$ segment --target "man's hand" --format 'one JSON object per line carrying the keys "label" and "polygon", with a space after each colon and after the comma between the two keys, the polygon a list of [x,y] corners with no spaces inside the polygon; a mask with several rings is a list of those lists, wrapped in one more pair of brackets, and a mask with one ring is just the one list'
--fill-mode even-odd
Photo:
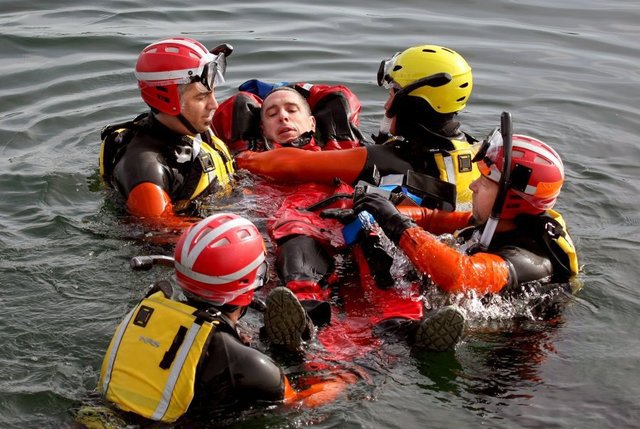
{"label": "man's hand", "polygon": [[393,204],[393,203],[383,196],[375,193],[370,193],[363,196],[354,201],[354,210],[357,214],[362,211],[366,211],[370,213],[385,233],[393,242],[397,244],[406,229],[417,226],[411,219],[402,215]]}

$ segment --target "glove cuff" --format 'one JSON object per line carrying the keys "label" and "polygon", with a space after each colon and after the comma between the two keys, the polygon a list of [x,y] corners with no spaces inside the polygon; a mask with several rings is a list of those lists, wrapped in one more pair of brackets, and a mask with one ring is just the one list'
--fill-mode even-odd
{"label": "glove cuff", "polygon": [[398,213],[392,216],[386,224],[383,229],[388,238],[393,241],[396,245],[399,244],[400,239],[403,233],[408,229],[413,227],[417,227],[417,224],[411,219]]}

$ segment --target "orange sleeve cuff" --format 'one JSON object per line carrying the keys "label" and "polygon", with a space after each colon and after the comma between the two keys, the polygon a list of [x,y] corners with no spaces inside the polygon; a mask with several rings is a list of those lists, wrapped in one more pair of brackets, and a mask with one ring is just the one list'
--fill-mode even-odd
{"label": "orange sleeve cuff", "polygon": [[509,283],[509,268],[507,262],[500,256],[488,253],[477,253],[471,256],[465,255],[441,242],[433,235],[419,228],[414,227],[406,230],[401,237],[399,245],[409,259],[419,271],[430,277],[433,282],[446,292],[451,293],[458,293],[473,290],[480,294],[498,292]]}
{"label": "orange sleeve cuff", "polygon": [[144,182],[134,187],[127,199],[127,209],[131,215],[142,217],[159,217],[165,214],[172,214],[173,212],[170,196],[159,186],[149,182]]}

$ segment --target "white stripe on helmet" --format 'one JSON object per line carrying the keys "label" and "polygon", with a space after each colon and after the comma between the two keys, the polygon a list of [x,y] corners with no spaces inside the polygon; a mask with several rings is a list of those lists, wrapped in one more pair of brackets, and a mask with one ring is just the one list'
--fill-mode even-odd
{"label": "white stripe on helmet", "polygon": [[198,240],[198,242],[192,249],[190,245],[198,233],[199,234],[207,227],[210,222],[221,216],[227,216],[224,214],[217,214],[208,217],[197,224],[199,225],[192,229],[186,239],[181,250],[180,261],[185,267],[192,268],[198,258],[204,249],[211,244],[214,239],[232,229],[241,226],[246,226],[255,227],[249,220],[239,217],[224,223],[208,232]]}
{"label": "white stripe on helmet", "polygon": [[260,252],[260,255],[249,264],[243,268],[235,272],[221,276],[213,276],[207,275],[193,271],[192,267],[188,267],[176,261],[175,265],[175,269],[179,272],[191,279],[202,283],[216,285],[224,284],[239,280],[243,278],[262,264],[265,260],[265,254]]}

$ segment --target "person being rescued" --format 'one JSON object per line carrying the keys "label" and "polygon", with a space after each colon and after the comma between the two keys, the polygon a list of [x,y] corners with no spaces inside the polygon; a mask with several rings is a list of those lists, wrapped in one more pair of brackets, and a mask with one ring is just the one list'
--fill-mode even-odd
{"label": "person being rescued", "polygon": [[[471,192],[467,186],[480,175],[472,161],[476,140],[460,130],[460,124],[456,119],[457,114],[464,109],[472,92],[473,82],[471,68],[462,56],[449,48],[433,45],[421,45],[406,49],[381,63],[378,72],[378,84],[389,89],[389,98],[385,105],[385,113],[377,140],[379,144],[335,151],[307,151],[286,147],[273,151],[257,152],[251,147],[236,156],[237,165],[256,174],[272,178],[277,182],[311,182],[319,184],[333,184],[337,178],[352,187],[360,181],[388,185],[407,185],[409,177],[421,176],[422,204],[427,207],[451,210],[471,204]],[[417,301],[412,305],[394,308],[383,303],[388,297],[381,298],[389,291],[377,291],[379,314],[372,322],[398,317],[416,321],[425,320],[421,303]],[[428,349],[444,350],[452,347],[461,335],[462,315],[457,309],[449,307],[444,310],[455,323],[442,325],[444,330],[451,324],[452,341],[436,345],[428,341],[418,341]],[[295,344],[297,337],[286,340]]]}
{"label": "person being rescued", "polygon": [[102,132],[102,141],[99,160],[101,178],[124,199],[127,212],[154,225],[174,227],[186,227],[194,221],[177,215],[183,214],[201,217],[198,211],[198,201],[209,195],[222,195],[230,193],[232,176],[235,168],[233,158],[224,143],[213,134],[210,124],[213,113],[218,106],[215,96],[215,88],[224,82],[226,59],[232,52],[231,45],[223,44],[210,51],[198,41],[189,38],[175,37],[155,42],[144,48],[137,59],[135,73],[142,98],[150,108],[149,112],[143,113],[131,121],[106,127]]}
{"label": "person being rescued", "polygon": [[[333,185],[313,183],[293,185],[286,190],[287,196],[269,221],[269,234],[277,246],[276,261],[279,277],[286,288],[276,288],[268,296],[265,317],[265,333],[272,344],[297,349],[313,332],[312,321],[317,325],[326,325],[332,319],[332,326],[319,332],[319,339],[327,349],[342,352],[336,344],[351,332],[349,319],[343,325],[338,318],[330,316],[336,311],[329,304],[333,269],[335,253],[345,249],[341,222],[322,217],[320,213],[327,209],[348,209],[352,206],[353,187],[338,180]],[[333,106],[330,123],[316,119],[304,97],[295,89],[283,85],[267,93],[263,101],[253,94],[240,93],[222,103],[214,116],[214,129],[234,151],[279,149],[294,146],[311,151],[342,149],[349,142],[358,145],[357,123],[349,113],[359,111],[359,104],[350,91],[345,98],[352,102],[326,105]],[[417,292],[408,298],[393,290],[375,290],[372,295],[375,305],[369,303],[366,311],[354,309],[354,314],[367,314],[369,328],[381,320],[392,317],[404,317],[419,321],[423,319],[423,307]],[[431,324],[425,322],[419,347],[435,350],[444,350],[451,347],[434,336],[427,338],[426,332],[438,334],[440,338],[459,338],[463,326],[462,315],[452,308],[447,308],[431,319]],[[330,149],[327,144],[317,143],[313,136],[317,125],[333,130],[337,129],[348,130],[337,138],[328,139],[334,142]],[[256,114],[260,105],[260,135],[246,131],[252,121],[247,119]],[[311,94],[317,87],[326,92],[337,88],[318,85],[311,88]],[[345,94],[346,88],[337,87],[341,94]],[[287,329],[292,326],[297,327],[294,333]],[[353,357],[353,352],[345,353],[345,357]],[[363,347],[358,353],[365,354]],[[339,127],[346,123],[351,125]]]}
{"label": "person being rescued", "polygon": [[425,175],[423,206],[448,210],[471,205],[471,193],[467,186],[480,175],[472,161],[476,139],[462,131],[457,116],[465,107],[472,93],[473,83],[471,68],[462,56],[449,48],[433,45],[422,45],[409,48],[382,62],[378,71],[378,84],[389,89],[389,98],[385,105],[385,114],[376,140],[379,144],[338,151],[304,152],[295,148],[286,148],[276,151],[259,152],[248,150],[236,156],[237,166],[257,174],[270,177],[280,182],[310,182],[332,184],[336,177],[353,186],[360,180],[372,183],[380,182],[386,185],[406,185],[408,170]]}
{"label": "person being rescued", "polygon": [[176,294],[168,281],[158,282],[118,326],[104,357],[98,387],[106,399],[122,410],[150,420],[171,422],[197,415],[243,409],[261,404],[284,403],[315,407],[336,399],[348,384],[354,383],[357,378],[353,373],[335,371],[328,377],[316,376],[306,380],[303,376],[297,381],[305,387],[301,390],[294,389],[282,370],[271,358],[245,344],[235,326],[252,302],[255,292],[268,277],[265,244],[259,230],[247,219],[231,213],[218,213],[204,219],[185,230],[177,243],[174,259],[159,256],[175,266],[176,282],[183,294]]}

